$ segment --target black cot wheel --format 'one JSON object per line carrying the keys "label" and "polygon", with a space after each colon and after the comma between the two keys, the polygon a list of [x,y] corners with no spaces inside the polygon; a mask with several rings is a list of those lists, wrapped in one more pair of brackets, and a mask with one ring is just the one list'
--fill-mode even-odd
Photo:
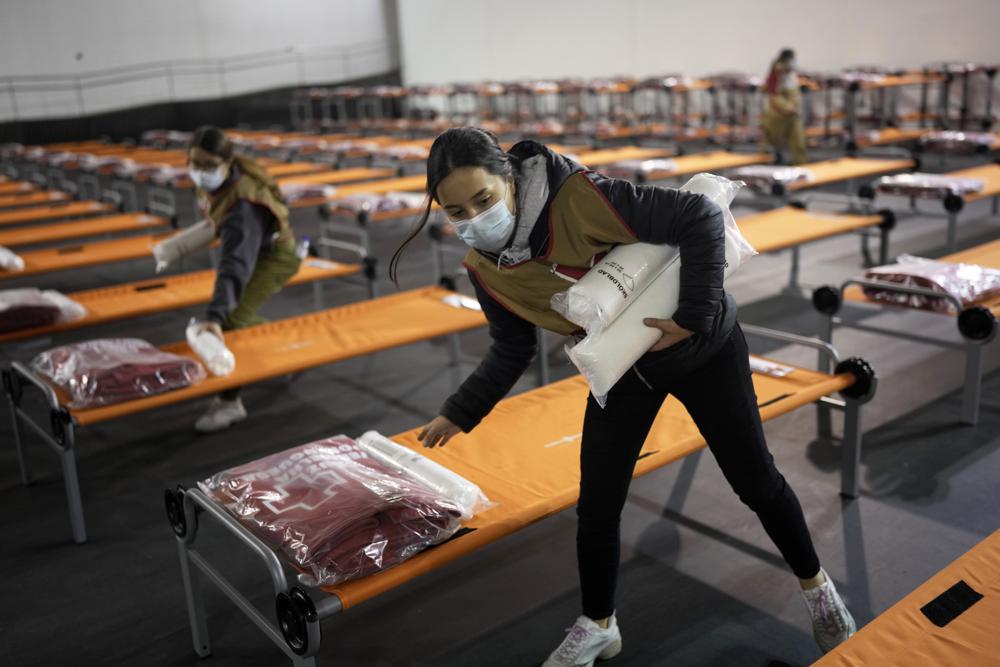
{"label": "black cot wheel", "polygon": [[841,297],[838,290],[830,286],[823,286],[814,290],[812,297],[812,301],[815,309],[822,314],[832,316],[839,311],[841,304]]}
{"label": "black cot wheel", "polygon": [[975,306],[964,310],[958,315],[958,328],[963,337],[978,342],[985,342],[991,340],[996,332],[996,318],[990,310],[982,306]]}
{"label": "black cot wheel", "polygon": [[883,219],[879,226],[883,229],[888,230],[894,229],[896,225],[896,215],[891,209],[880,209],[875,213]]}
{"label": "black cot wheel", "polygon": [[945,210],[950,213],[957,213],[963,209],[964,205],[964,199],[960,196],[953,193],[949,193],[944,198],[943,203]]}
{"label": "black cot wheel", "polygon": [[855,377],[855,383],[839,392],[845,397],[865,403],[873,398],[877,384],[877,377],[872,367],[863,359],[853,356],[838,363],[835,369],[835,374],[850,373]]}
{"label": "black cot wheel", "polygon": [[183,490],[178,486],[177,490],[165,489],[164,496],[165,506],[168,520],[176,536],[181,538],[185,537],[187,530],[186,519],[183,508]]}
{"label": "black cot wheel", "polygon": [[281,592],[276,598],[276,611],[279,627],[288,647],[297,655],[303,655],[309,651],[309,639],[308,624],[317,621],[317,616],[315,607],[311,599],[304,590],[296,586],[287,593]]}

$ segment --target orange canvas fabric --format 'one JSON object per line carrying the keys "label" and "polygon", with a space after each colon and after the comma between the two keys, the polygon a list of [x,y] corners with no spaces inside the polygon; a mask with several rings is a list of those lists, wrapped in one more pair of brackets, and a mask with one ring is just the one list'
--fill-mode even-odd
{"label": "orange canvas fabric", "polygon": [[664,148],[657,148],[633,146],[622,147],[576,153],[577,161],[589,168],[594,169],[625,160],[643,160],[669,157],[673,152]]}
{"label": "orange canvas fabric", "polygon": [[989,164],[951,172],[946,175],[958,178],[981,179],[984,183],[984,187],[980,192],[964,195],[965,202],[972,202],[987,198],[1000,196],[1000,164],[993,163]]}
{"label": "orange canvas fabric", "polygon": [[787,185],[788,191],[798,191],[853,179],[868,178],[884,174],[912,169],[915,165],[914,160],[904,159],[891,159],[857,158],[844,157],[804,164],[800,167],[810,170],[815,178],[811,181],[801,181]]}
{"label": "orange canvas fabric", "polygon": [[[454,293],[437,286],[408,291],[226,333],[226,343],[236,358],[236,370],[228,377],[210,377],[200,384],[177,391],[106,407],[72,411],[72,416],[81,425],[91,424],[198,397],[214,395],[224,390],[395,347],[484,326],[485,318],[480,311],[448,304],[443,300]],[[193,353],[185,342],[162,347],[168,352],[193,357]]]}
{"label": "orange canvas fabric", "polygon": [[[207,303],[211,298],[216,276],[215,270],[200,271],[89,290],[70,293],[66,295],[83,306],[88,313],[82,319],[71,322],[7,333],[0,335],[0,343],[70,330],[121,319],[135,317]],[[290,279],[288,285],[295,285],[359,274],[362,267],[356,264],[345,264],[317,258],[307,258],[302,264],[297,274]]]}
{"label": "orange canvas fabric", "polygon": [[415,175],[406,177],[394,178],[337,186],[336,192],[330,197],[303,198],[290,203],[290,208],[295,209],[323,205],[355,194],[382,194],[390,192],[423,192],[426,186],[426,175]]}
{"label": "orange canvas fabric", "polygon": [[647,179],[653,181],[676,177],[690,176],[702,172],[710,172],[715,173],[728,169],[758,164],[764,164],[772,162],[774,158],[770,153],[737,153],[720,150],[701,153],[697,153],[670,158],[675,167],[672,171],[656,171],[646,175]]}
{"label": "orange canvas fabric", "polygon": [[74,221],[31,226],[0,229],[0,246],[13,247],[69,240],[97,235],[157,228],[168,225],[169,221],[165,218],[142,213],[124,214],[91,218]]}
{"label": "orange canvas fabric", "polygon": [[0,195],[6,196],[20,193],[33,192],[38,190],[38,187],[33,183],[26,181],[7,181],[4,177],[0,179]]}
{"label": "orange canvas fabric", "polygon": [[[445,448],[425,449],[416,441],[417,428],[393,437],[395,441],[416,450],[479,485],[495,505],[466,523],[473,531],[420,554],[401,565],[369,577],[323,589],[338,596],[346,609],[424,574],[534,522],[572,506],[577,501],[579,481],[579,446],[588,386],[579,375],[502,401],[472,433],[457,436]],[[771,419],[852,384],[852,376],[831,376],[798,368],[789,375],[779,379],[754,374],[754,381],[763,420]],[[672,396],[665,404],[653,426],[636,467],[636,476],[645,474],[703,447],[705,443],[683,407]]]}
{"label": "orange canvas fabric", "polygon": [[22,194],[14,194],[0,195],[0,209],[11,209],[69,200],[71,198],[69,194],[56,190],[43,190],[45,191],[30,192]]}
{"label": "orange canvas fabric", "polygon": [[877,226],[883,220],[877,215],[863,215],[829,214],[804,210],[789,206],[739,218],[736,221],[741,232],[751,245],[760,253],[773,252],[867,227]]}
{"label": "orange canvas fabric", "polygon": [[111,212],[116,209],[112,204],[88,200],[86,201],[71,201],[46,205],[0,212],[0,226],[50,221],[64,218],[83,217]]}
{"label": "orange canvas fabric", "polygon": [[282,185],[320,185],[325,184],[332,185],[387,178],[391,178],[396,175],[396,170],[387,168],[349,168],[333,170],[328,170],[317,173],[277,178]]}
{"label": "orange canvas fabric", "polygon": [[[815,667],[976,667],[1000,664],[1000,543],[1000,530],[998,530],[935,575],[925,583],[859,630],[857,634],[815,663]],[[962,580],[983,597],[942,627],[935,626],[920,609]]]}
{"label": "orange canvas fabric", "polygon": [[17,278],[52,272],[149,257],[152,263],[152,244],[169,236],[172,232],[166,232],[161,234],[136,236],[105,241],[27,251],[18,253],[25,263],[24,271],[16,272],[0,270],[0,280]]}

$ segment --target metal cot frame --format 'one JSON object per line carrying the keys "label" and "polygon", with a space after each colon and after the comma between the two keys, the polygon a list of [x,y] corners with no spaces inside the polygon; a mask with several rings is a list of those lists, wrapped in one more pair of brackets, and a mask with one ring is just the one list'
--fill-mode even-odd
{"label": "metal cot frame", "polygon": [[[951,193],[941,196],[925,198],[930,199],[940,199],[947,217],[947,249],[950,254],[957,250],[957,229],[960,212],[965,208],[966,201],[963,196]],[[1000,192],[987,197],[991,202],[991,215],[995,217],[1000,213]],[[861,188],[858,196],[872,202],[876,195],[876,189],[870,185]],[[911,210],[916,210],[917,197],[910,197]],[[1000,159],[995,162],[1000,165]]]}
{"label": "metal cot frame", "polygon": [[[981,396],[983,347],[995,338],[998,327],[997,320],[991,311],[981,306],[965,308],[959,300],[953,296],[924,288],[872,280],[851,279],[844,282],[838,287],[824,286],[815,290],[812,297],[814,307],[822,317],[821,339],[832,345],[834,327],[848,328],[949,349],[964,351],[966,359],[961,418],[963,423],[974,426],[978,421]],[[961,340],[957,341],[928,336],[897,329],[868,324],[838,315],[844,302],[844,292],[849,286],[868,287],[892,291],[903,294],[924,296],[947,300],[954,306],[959,314],[955,319]]]}
{"label": "metal cot frame", "polygon": [[[59,456],[65,485],[72,534],[75,543],[84,543],[87,539],[80,488],[76,467],[75,454],[78,426],[71,413],[61,402],[53,387],[23,362],[14,361],[9,368],[2,370],[2,380],[9,407],[13,432],[13,437],[22,484],[26,486],[31,483],[31,477],[24,454],[24,444],[20,426],[23,425]],[[47,428],[22,406],[25,387],[33,387],[39,390],[46,406],[49,423]],[[374,264],[365,257],[363,272],[367,279],[370,297],[375,299]],[[452,334],[453,340],[449,351],[452,365],[457,364],[459,348],[457,338]],[[321,287],[318,282],[313,282],[314,298],[318,305],[322,298]]]}

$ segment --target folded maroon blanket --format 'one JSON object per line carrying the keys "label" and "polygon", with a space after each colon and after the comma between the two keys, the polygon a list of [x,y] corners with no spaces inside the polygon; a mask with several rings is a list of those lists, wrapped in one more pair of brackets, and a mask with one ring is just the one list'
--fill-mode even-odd
{"label": "folded maroon blanket", "polygon": [[[968,264],[948,263],[907,255],[899,256],[896,264],[869,269],[865,274],[866,279],[887,283],[919,287],[953,296],[965,307],[1000,296],[1000,270]],[[907,294],[887,289],[864,287],[863,291],[868,298],[880,302],[945,313],[956,313],[954,303],[947,299],[930,296]]]}
{"label": "folded maroon blanket", "polygon": [[0,333],[4,333],[54,324],[59,317],[60,309],[53,305],[37,304],[14,305],[0,311]]}
{"label": "folded maroon blanket", "polygon": [[460,510],[456,504],[403,473],[387,467],[367,454],[355,441],[342,435],[290,449],[222,472],[200,483],[201,487],[262,540],[327,586],[384,570],[451,536],[459,528]]}
{"label": "folded maroon blanket", "polygon": [[206,373],[200,363],[188,358],[164,352],[141,339],[99,339],[55,348],[38,355],[31,366],[72,396],[71,408],[86,408],[117,403],[158,394],[196,384],[205,379]]}

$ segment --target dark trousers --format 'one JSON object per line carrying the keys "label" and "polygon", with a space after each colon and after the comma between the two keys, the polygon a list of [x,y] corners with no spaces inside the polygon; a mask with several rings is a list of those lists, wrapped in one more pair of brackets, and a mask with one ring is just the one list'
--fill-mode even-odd
{"label": "dark trousers", "polygon": [[[243,291],[241,298],[222,326],[224,331],[232,331],[268,322],[258,312],[265,302],[282,289],[285,285],[298,271],[302,260],[295,254],[296,244],[293,238],[287,241],[276,243],[270,253],[258,259],[255,269]],[[241,388],[237,387],[219,393],[220,398],[225,401],[234,401],[240,397]]]}
{"label": "dark trousers", "polygon": [[[748,363],[748,349],[742,330],[736,325],[725,341],[702,360],[690,361],[698,354],[674,349],[648,354],[613,388],[603,410],[590,395],[585,416],[581,448],[581,490],[577,509],[578,521],[577,547],[584,614],[593,619],[608,618],[615,610],[614,600],[620,553],[620,519],[636,460],[654,420],[667,396],[672,393],[686,407],[733,490],[756,515],[794,573],[803,580],[817,575],[820,565],[796,494],[775,467],[765,441]],[[678,355],[685,355],[688,368],[678,377]],[[699,347],[684,340],[679,346]]]}

